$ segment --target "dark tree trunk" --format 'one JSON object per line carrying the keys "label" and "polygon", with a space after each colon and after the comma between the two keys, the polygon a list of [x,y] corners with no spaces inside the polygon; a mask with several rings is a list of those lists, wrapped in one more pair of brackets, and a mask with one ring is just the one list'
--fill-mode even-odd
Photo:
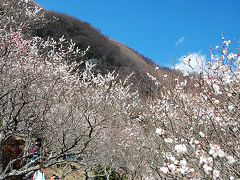
{"label": "dark tree trunk", "polygon": [[2,147],[2,143],[0,143],[0,174],[2,174],[3,170],[3,158]]}

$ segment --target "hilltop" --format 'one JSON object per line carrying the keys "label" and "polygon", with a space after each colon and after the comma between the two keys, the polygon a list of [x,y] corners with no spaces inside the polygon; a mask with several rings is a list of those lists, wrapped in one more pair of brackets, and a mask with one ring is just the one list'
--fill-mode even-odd
{"label": "hilltop", "polygon": [[146,74],[147,71],[152,74],[155,73],[155,68],[158,67],[152,60],[144,56],[120,42],[118,42],[104,35],[98,30],[88,23],[62,13],[51,11],[44,10],[47,22],[43,27],[33,32],[33,35],[39,36],[43,38],[51,37],[55,39],[59,38],[63,36],[68,40],[72,39],[76,46],[83,50],[90,46],[88,51],[84,58],[85,60],[89,60],[96,64],[96,68],[99,72],[104,73],[115,70],[119,74],[120,78],[124,78],[133,72],[134,73],[130,81],[136,86],[134,87],[138,89],[144,94],[148,94],[150,90],[148,88],[149,82],[150,80]]}

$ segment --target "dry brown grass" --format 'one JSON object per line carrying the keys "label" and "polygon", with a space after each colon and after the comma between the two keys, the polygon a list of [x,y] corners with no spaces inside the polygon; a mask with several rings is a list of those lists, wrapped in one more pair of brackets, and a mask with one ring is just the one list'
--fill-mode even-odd
{"label": "dry brown grass", "polygon": [[[52,166],[51,167],[44,169],[45,178],[46,180],[50,179],[50,177],[54,174],[58,176],[59,176],[59,178],[61,177],[63,170],[63,166],[61,166],[56,169]],[[84,172],[83,169],[79,169],[81,170],[78,170],[68,174],[64,179],[67,180],[83,180],[84,178],[84,174],[83,176]],[[76,164],[72,164],[76,167],[78,167],[78,165]]]}

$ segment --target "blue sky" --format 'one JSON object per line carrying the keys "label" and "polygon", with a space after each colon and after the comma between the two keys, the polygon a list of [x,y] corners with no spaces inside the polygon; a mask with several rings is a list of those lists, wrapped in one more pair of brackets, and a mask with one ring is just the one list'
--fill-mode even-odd
{"label": "blue sky", "polygon": [[121,42],[134,49],[145,56],[150,58],[160,66],[171,66],[171,61],[178,62],[179,58],[191,52],[208,59],[210,46],[221,45],[221,38],[222,34],[233,42],[240,41],[240,0],[34,0],[48,10],[52,10],[70,15],[89,23],[94,27],[98,29],[104,34],[117,41]]}

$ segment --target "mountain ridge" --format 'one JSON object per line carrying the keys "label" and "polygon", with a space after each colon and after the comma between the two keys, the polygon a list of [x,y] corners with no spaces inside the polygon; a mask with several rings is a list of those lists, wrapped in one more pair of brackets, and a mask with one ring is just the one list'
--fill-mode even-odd
{"label": "mountain ridge", "polygon": [[90,48],[86,55],[85,59],[96,59],[100,62],[97,65],[103,74],[104,73],[115,70],[120,76],[120,78],[124,78],[133,72],[135,72],[131,80],[132,83],[135,84],[135,88],[139,88],[142,93],[146,94],[148,90],[146,89],[150,80],[146,73],[147,72],[153,74],[155,73],[155,67],[160,67],[151,60],[151,59],[144,56],[133,49],[122,43],[118,42],[103,34],[98,30],[88,23],[80,20],[74,17],[61,13],[50,11],[44,10],[47,21],[45,25],[32,34],[39,36],[43,38],[51,37],[56,39],[63,36],[68,40],[72,39],[76,46],[82,49],[86,49],[89,45]]}

